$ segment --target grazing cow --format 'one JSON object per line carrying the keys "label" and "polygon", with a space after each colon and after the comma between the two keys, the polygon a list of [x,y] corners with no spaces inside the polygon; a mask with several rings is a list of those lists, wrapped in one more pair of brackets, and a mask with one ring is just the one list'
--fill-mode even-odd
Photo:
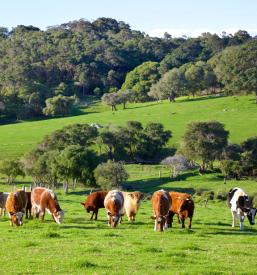
{"label": "grazing cow", "polygon": [[24,190],[17,190],[19,191],[9,193],[9,194],[6,201],[6,209],[9,215],[10,219],[10,224],[13,226],[14,223],[16,226],[20,226],[24,223],[22,222],[23,214],[24,214],[27,203],[27,196]]}
{"label": "grazing cow", "polygon": [[108,222],[108,226],[110,226],[113,228],[115,228],[120,220],[121,223],[121,218],[123,215],[124,198],[122,192],[117,190],[111,190],[113,191],[109,191],[105,198],[104,203],[105,208],[107,213]]}
{"label": "grazing cow", "polygon": [[255,223],[254,219],[256,214],[257,209],[253,208],[248,196],[242,189],[237,187],[230,190],[227,196],[227,203],[230,208],[232,216],[232,227],[235,227],[235,222],[236,216],[240,221],[240,229],[241,231],[244,229],[243,222],[246,215],[251,225],[254,225]]}
{"label": "grazing cow", "polygon": [[37,218],[41,218],[43,222],[44,218],[45,212],[46,209],[48,213],[52,215],[54,221],[59,224],[63,221],[64,215],[64,213],[60,207],[57,198],[56,194],[51,190],[46,188],[41,187],[37,187],[32,190],[31,195],[32,212],[36,217]]}
{"label": "grazing cow", "polygon": [[27,199],[26,212],[26,219],[31,218],[31,211],[32,207],[31,200],[31,192],[27,192],[26,190]]}
{"label": "grazing cow", "polygon": [[109,191],[96,191],[98,192],[94,192],[88,195],[84,203],[80,203],[84,206],[84,208],[89,214],[91,210],[93,212],[91,217],[90,220],[92,220],[94,215],[95,215],[95,220],[97,220],[97,217],[99,208],[104,208],[104,200],[108,192]]}
{"label": "grazing cow", "polygon": [[0,215],[2,216],[4,215],[5,217],[6,207],[6,201],[9,194],[9,193],[4,192],[0,192]]}
{"label": "grazing cow", "polygon": [[190,194],[185,193],[173,192],[169,192],[170,195],[172,200],[172,204],[170,209],[169,218],[169,222],[168,227],[172,227],[173,218],[176,213],[178,220],[179,225],[180,223],[180,219],[182,223],[182,228],[185,228],[185,219],[189,217],[189,229],[191,229],[192,224],[192,220],[194,212],[194,203]]}
{"label": "grazing cow", "polygon": [[155,224],[154,229],[156,231],[163,231],[163,229],[167,229],[168,219],[167,221],[169,214],[169,210],[171,206],[171,198],[168,192],[167,192],[163,190],[159,190],[154,193],[151,200],[152,204],[153,211],[153,215],[151,218],[155,220]]}
{"label": "grazing cow", "polygon": [[143,194],[139,192],[122,192],[124,197],[124,211],[126,214],[129,221],[135,221],[135,217],[138,211],[140,204],[140,202],[143,198]]}

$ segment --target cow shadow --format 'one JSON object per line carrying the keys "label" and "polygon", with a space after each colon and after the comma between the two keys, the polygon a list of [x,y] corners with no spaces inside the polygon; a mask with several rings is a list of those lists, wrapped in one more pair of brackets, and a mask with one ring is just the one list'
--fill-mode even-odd
{"label": "cow shadow", "polygon": [[205,234],[208,235],[225,235],[223,236],[228,235],[246,235],[253,236],[257,235],[257,230],[253,229],[249,229],[248,231],[248,229],[243,231],[240,231],[238,227],[238,231],[237,229],[227,229],[223,231],[219,230],[221,231],[209,232]]}

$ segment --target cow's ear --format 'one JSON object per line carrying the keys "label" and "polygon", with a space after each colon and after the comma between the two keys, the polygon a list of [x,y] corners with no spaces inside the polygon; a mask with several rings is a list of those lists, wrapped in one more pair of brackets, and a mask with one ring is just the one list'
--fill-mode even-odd
{"label": "cow's ear", "polygon": [[144,199],[144,194],[142,193],[140,193],[140,199]]}
{"label": "cow's ear", "polygon": [[157,218],[154,216],[149,217],[154,220]]}
{"label": "cow's ear", "polygon": [[85,206],[84,205],[86,204],[82,202],[81,201],[81,205]]}

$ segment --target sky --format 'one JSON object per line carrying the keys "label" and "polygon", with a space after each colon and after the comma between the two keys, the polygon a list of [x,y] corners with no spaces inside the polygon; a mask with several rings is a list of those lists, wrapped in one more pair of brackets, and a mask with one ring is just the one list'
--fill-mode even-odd
{"label": "sky", "polygon": [[240,29],[248,31],[252,35],[257,35],[257,0],[153,0],[2,0],[0,8],[0,26],[8,27],[9,30],[18,25],[32,25],[44,30],[49,26],[56,25],[83,18],[91,21],[101,17],[110,17],[120,21],[124,21],[130,25],[132,29],[143,31],[152,36],[163,36],[163,32],[168,32],[174,37],[185,35],[191,37],[195,37],[204,32],[208,32],[220,34],[224,31],[232,34]]}

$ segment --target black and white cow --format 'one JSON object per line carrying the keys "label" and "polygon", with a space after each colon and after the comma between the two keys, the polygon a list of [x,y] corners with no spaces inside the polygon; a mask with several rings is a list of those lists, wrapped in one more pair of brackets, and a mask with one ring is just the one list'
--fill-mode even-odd
{"label": "black and white cow", "polygon": [[253,208],[248,196],[241,188],[236,187],[230,190],[227,196],[227,203],[231,210],[232,218],[232,227],[235,227],[235,222],[236,216],[240,221],[240,230],[244,230],[243,223],[246,215],[248,219],[250,224],[252,225],[256,224],[254,220],[257,210],[256,208]]}

